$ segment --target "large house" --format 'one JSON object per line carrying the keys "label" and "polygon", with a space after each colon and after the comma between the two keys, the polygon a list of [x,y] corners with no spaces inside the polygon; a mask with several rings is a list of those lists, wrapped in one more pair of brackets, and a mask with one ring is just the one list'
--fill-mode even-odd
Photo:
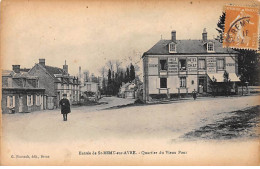
{"label": "large house", "polygon": [[3,70],[2,73],[2,101],[1,105],[3,114],[4,113],[15,113],[19,112],[19,113],[36,111],[45,109],[46,107],[46,102],[44,101],[45,95],[44,96],[45,89],[39,86],[39,81],[38,77],[30,75],[25,71],[22,71],[22,69],[20,69],[20,65],[13,65],[13,70]]}
{"label": "large house", "polygon": [[231,49],[223,48],[221,43],[217,40],[211,40],[207,39],[207,33],[205,28],[202,34],[202,39],[198,40],[176,40],[176,31],[172,31],[170,40],[159,40],[153,47],[143,54],[142,58],[143,60],[144,81],[143,92],[143,99],[146,101],[158,96],[163,95],[169,98],[176,95],[185,95],[193,92],[194,90],[200,93],[211,93],[212,89],[210,85],[212,81],[219,83],[223,83],[224,79],[224,72],[228,73],[229,80],[233,85],[233,91],[239,79],[237,75],[238,71],[237,58],[237,52]]}
{"label": "large house", "polygon": [[90,97],[86,95],[86,93],[91,94],[89,93],[93,93],[93,98],[94,96],[96,101],[97,100],[101,98],[100,87],[100,79],[99,77],[95,77],[93,73],[90,77],[86,76],[83,76],[85,77],[80,80],[82,80],[81,83],[81,89],[80,87],[81,95],[84,97]]}
{"label": "large house", "polygon": [[47,103],[47,109],[53,109],[59,107],[59,101],[62,97],[63,94],[67,94],[67,98],[69,99],[71,104],[75,104],[79,103],[80,99],[80,82],[78,78],[69,75],[68,70],[68,66],[65,60],[65,65],[63,65],[63,68],[64,69],[45,65],[45,59],[39,59],[39,63],[35,64],[35,66],[29,70],[28,74],[39,77],[39,83],[40,87],[45,88],[45,91]]}

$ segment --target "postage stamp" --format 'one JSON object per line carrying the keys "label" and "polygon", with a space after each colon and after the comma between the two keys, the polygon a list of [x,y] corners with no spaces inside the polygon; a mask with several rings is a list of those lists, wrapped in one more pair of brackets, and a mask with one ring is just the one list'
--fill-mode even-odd
{"label": "postage stamp", "polygon": [[223,39],[223,47],[228,47],[232,48],[243,49],[258,50],[258,31],[259,13],[259,9],[255,7],[250,7],[230,6],[225,6],[225,11],[226,15],[225,22],[225,27]]}

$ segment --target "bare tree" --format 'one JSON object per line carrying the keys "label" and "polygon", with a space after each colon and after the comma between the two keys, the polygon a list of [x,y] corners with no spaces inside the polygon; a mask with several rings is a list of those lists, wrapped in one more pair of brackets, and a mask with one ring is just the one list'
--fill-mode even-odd
{"label": "bare tree", "polygon": [[123,63],[118,60],[116,60],[115,63],[116,69],[116,71],[118,74],[121,69],[121,64]]}
{"label": "bare tree", "polygon": [[109,60],[106,64],[111,71],[115,70],[113,69],[114,67],[114,61],[113,60]]}
{"label": "bare tree", "polygon": [[102,78],[104,78],[107,70],[106,70],[105,66],[103,66],[99,69],[100,75],[101,73]]}

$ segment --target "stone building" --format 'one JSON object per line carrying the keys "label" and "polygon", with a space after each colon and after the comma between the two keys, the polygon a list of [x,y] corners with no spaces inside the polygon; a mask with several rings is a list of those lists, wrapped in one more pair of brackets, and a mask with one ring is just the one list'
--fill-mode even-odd
{"label": "stone building", "polygon": [[2,100],[1,105],[3,114],[4,113],[17,113],[37,111],[42,110],[46,108],[46,102],[44,102],[44,95],[45,89],[39,86],[39,78],[36,76],[29,75],[26,71],[22,71],[22,69],[20,69],[20,65],[13,65],[13,69],[12,71],[8,70],[3,70],[2,73]]}
{"label": "stone building", "polygon": [[202,39],[198,40],[178,40],[176,37],[176,31],[172,31],[170,40],[159,40],[153,47],[143,54],[142,58],[143,60],[143,76],[144,80],[143,93],[143,98],[146,102],[154,97],[159,97],[163,95],[169,98],[174,96],[187,95],[193,92],[194,90],[200,93],[210,93],[212,92],[210,84],[213,79],[218,83],[223,83],[224,78],[223,77],[226,71],[229,75],[229,81],[234,84],[232,90],[234,91],[236,87],[236,82],[240,81],[237,75],[238,71],[237,58],[237,52],[231,49],[223,48],[221,43],[217,40],[213,40],[208,39],[206,30],[205,28],[202,34]]}
{"label": "stone building", "polygon": [[59,101],[64,93],[67,94],[67,98],[69,99],[71,104],[75,104],[79,103],[80,97],[79,99],[80,93],[80,82],[78,78],[69,75],[68,69],[68,65],[66,64],[66,60],[62,68],[55,67],[51,66],[47,66],[45,63],[45,59],[39,59],[39,63],[35,64],[35,66],[27,72],[31,75],[40,77],[39,78],[39,86],[45,88],[46,99],[47,105],[47,109],[53,109],[59,107]]}

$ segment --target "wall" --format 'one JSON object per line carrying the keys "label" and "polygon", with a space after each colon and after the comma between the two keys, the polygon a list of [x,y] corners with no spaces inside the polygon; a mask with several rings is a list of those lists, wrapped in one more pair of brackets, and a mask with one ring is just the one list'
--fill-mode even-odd
{"label": "wall", "polygon": [[[168,58],[168,75],[166,75],[167,79],[167,88],[169,88],[169,93],[171,94],[180,92],[181,93],[191,93],[194,89],[198,92],[198,76],[203,74],[206,76],[207,73],[222,73],[225,71],[217,71],[217,58],[224,58],[225,69],[230,73],[236,73],[236,66],[235,57],[231,57],[227,55],[219,57],[218,55],[202,56],[184,56],[186,55],[181,56],[177,56],[167,55],[163,56],[159,55],[154,55],[152,56],[146,56],[143,58],[144,74],[144,99],[147,99],[149,94],[159,94],[160,83],[160,79],[158,74],[159,72],[159,63],[158,58]],[[186,60],[187,71],[181,72],[178,71],[178,62],[179,58],[187,59]],[[204,58],[206,61],[206,70],[198,70],[198,58]],[[180,73],[182,76],[186,76],[186,88],[178,90],[180,86]],[[207,85],[209,82],[207,78],[207,80]],[[192,85],[192,81],[194,82]]]}
{"label": "wall", "polygon": [[41,88],[45,88],[45,94],[47,94],[49,96],[55,96],[55,90],[54,79],[46,72],[37,64],[29,71],[30,76],[31,75],[40,77],[39,78],[39,87]]}
{"label": "wall", "polygon": [[225,64],[226,68],[226,71],[229,73],[236,73],[236,68],[235,64],[236,66],[235,59],[236,58],[226,57],[225,63],[226,65]]}
{"label": "wall", "polygon": [[[4,113],[8,113],[12,112],[9,110],[12,108],[8,108],[7,105],[7,96],[15,96],[15,109],[14,107],[15,113],[18,113],[19,111],[19,98],[22,98],[23,110],[23,112],[30,112],[42,110],[41,105],[36,105],[36,95],[40,95],[43,96],[44,94],[44,92],[37,91],[33,91],[29,92],[24,90],[23,91],[11,90],[3,90],[2,93],[2,104],[1,102],[2,108],[2,112]],[[33,105],[29,107],[27,105],[27,95],[32,95],[33,97]],[[40,104],[44,104],[42,99],[42,103]]]}

